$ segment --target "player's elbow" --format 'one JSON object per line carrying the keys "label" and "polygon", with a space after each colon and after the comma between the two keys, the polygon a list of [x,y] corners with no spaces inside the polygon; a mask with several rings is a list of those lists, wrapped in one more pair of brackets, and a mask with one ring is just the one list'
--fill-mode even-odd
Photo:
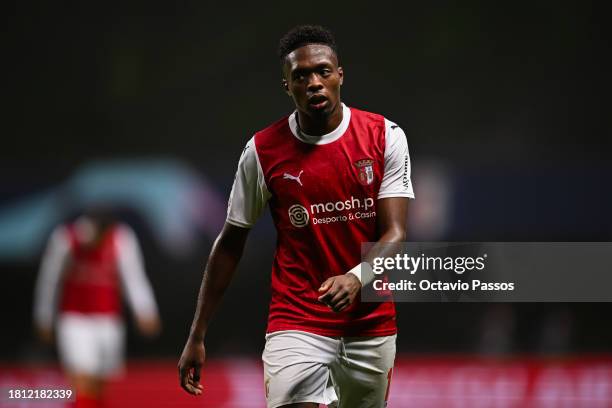
{"label": "player's elbow", "polygon": [[395,226],[390,228],[384,233],[382,237],[382,241],[387,242],[401,242],[406,240],[406,228],[401,226]]}
{"label": "player's elbow", "polygon": [[405,241],[407,237],[406,230],[405,228],[401,228],[396,231],[395,236],[394,242],[400,242]]}

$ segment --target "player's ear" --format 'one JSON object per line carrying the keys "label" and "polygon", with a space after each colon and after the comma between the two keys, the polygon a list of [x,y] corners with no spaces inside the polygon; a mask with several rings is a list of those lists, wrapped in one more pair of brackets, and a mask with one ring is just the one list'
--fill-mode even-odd
{"label": "player's ear", "polygon": [[339,83],[341,85],[343,84],[343,80],[344,76],[342,67],[338,67],[338,73],[340,78]]}
{"label": "player's ear", "polygon": [[290,97],[291,93],[289,89],[288,82],[284,77],[281,82],[283,87],[288,96],[289,94]]}

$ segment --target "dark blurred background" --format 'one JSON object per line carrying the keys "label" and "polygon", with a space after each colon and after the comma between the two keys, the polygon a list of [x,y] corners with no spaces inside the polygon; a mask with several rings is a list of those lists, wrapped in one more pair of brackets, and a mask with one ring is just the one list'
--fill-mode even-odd
{"label": "dark blurred background", "polygon": [[[26,1],[5,5],[4,90],[0,184],[0,268],[2,275],[0,358],[4,361],[31,361],[42,353],[31,331],[33,286],[46,240],[53,227],[92,200],[111,201],[139,236],[164,323],[163,335],[154,343],[130,335],[129,356],[177,357],[191,321],[203,266],[212,242],[223,221],[225,203],[242,147],[254,132],[293,110],[292,101],[283,93],[276,49],[279,38],[296,23],[315,23],[330,27],[336,34],[345,77],[342,100],[350,106],[384,114],[405,129],[410,148],[416,197],[411,209],[410,240],[477,241],[609,241],[612,234],[609,94],[607,90],[609,42],[604,29],[606,14],[592,2],[406,2],[400,5],[382,2],[319,3],[255,2],[135,2],[111,3]],[[400,353],[599,353],[612,351],[610,304],[487,304],[425,303],[398,305]],[[275,233],[268,214],[254,229],[236,277],[213,324],[207,343],[209,355],[256,355],[262,351],[269,296],[269,278]]]}

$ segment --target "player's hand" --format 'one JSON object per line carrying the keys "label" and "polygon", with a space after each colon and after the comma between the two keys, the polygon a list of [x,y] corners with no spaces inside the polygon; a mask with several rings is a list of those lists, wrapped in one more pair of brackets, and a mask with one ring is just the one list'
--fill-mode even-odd
{"label": "player's hand", "polygon": [[160,333],[161,329],[161,322],[158,316],[155,315],[151,316],[137,317],[136,322],[139,332],[143,335],[147,337],[155,337]]}
{"label": "player's hand", "polygon": [[38,337],[43,343],[49,345],[53,344],[53,332],[52,328],[48,327],[37,326],[36,329]]}
{"label": "player's hand", "polygon": [[326,280],[319,289],[321,296],[317,299],[326,304],[335,312],[341,312],[354,302],[361,288],[361,283],[357,277],[351,273],[332,277]]}
{"label": "player's hand", "polygon": [[205,349],[203,341],[195,341],[190,337],[187,341],[179,361],[178,368],[180,385],[185,391],[193,395],[199,395],[203,392],[203,387],[200,383],[200,374],[205,358]]}

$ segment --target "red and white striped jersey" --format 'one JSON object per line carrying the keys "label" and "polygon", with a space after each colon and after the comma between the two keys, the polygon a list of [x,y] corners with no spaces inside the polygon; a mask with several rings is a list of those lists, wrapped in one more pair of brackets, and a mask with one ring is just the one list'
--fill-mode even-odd
{"label": "red and white striped jersey", "polygon": [[410,161],[405,135],[399,127],[382,116],[343,106],[343,120],[334,132],[321,136],[306,135],[299,129],[295,112],[254,135],[243,151],[229,201],[227,222],[242,227],[252,227],[268,203],[277,231],[277,245],[272,270],[272,297],[267,331],[300,330],[326,336],[389,336],[396,332],[395,309],[392,302],[374,303],[357,302],[341,313],[335,313],[319,301],[318,289],[327,278],[345,273],[361,262],[361,243],[377,241],[377,200],[389,197],[414,197],[410,175]]}

